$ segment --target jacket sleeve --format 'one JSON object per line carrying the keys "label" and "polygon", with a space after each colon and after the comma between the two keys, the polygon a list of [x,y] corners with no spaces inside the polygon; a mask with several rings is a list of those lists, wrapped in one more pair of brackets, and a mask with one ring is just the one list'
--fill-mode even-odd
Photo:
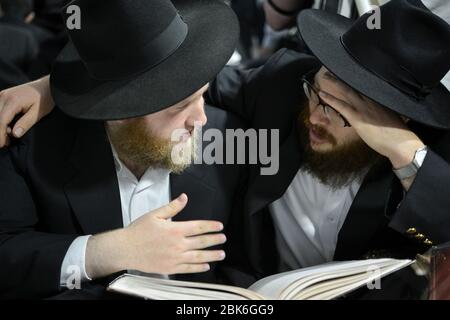
{"label": "jacket sleeve", "polygon": [[[291,98],[296,96],[302,92],[300,81],[302,74],[312,69],[320,66],[319,62],[314,57],[286,49],[282,49],[277,52],[261,67],[254,69],[244,70],[232,67],[225,67],[211,84],[205,98],[207,102],[215,106],[234,113],[251,123],[262,113],[272,113],[277,111],[280,105],[291,103]],[[273,108],[266,109],[269,104]]]}
{"label": "jacket sleeve", "polygon": [[26,146],[16,146],[6,149],[0,149],[0,287],[0,298],[12,299],[21,298],[39,298],[57,294],[60,289],[60,282],[61,266],[65,255],[70,245],[77,235],[62,235],[39,232],[39,219],[34,200],[26,179],[26,167],[22,164],[26,163]]}
{"label": "jacket sleeve", "polygon": [[227,66],[219,73],[211,84],[205,96],[205,99],[207,103],[236,114],[246,120],[251,122],[255,109],[255,100],[258,89],[259,83],[258,79],[260,78],[263,71],[263,66],[256,69],[243,70]]}
{"label": "jacket sleeve", "polygon": [[399,232],[406,234],[408,229],[414,230],[415,228],[416,232],[411,232],[413,237],[419,233],[423,235],[422,241],[429,240],[435,244],[450,241],[450,164],[434,151],[429,149],[423,164],[418,173],[411,187],[400,204],[391,221],[390,226]]}

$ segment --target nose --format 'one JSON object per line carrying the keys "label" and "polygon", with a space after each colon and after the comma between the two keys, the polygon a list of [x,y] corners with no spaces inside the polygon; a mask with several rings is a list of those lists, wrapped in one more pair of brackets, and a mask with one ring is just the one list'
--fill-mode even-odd
{"label": "nose", "polygon": [[310,107],[310,115],[309,119],[311,124],[314,125],[320,125],[324,127],[328,126],[330,123],[330,122],[326,115],[324,114],[322,106],[319,105],[313,110],[312,111]]}
{"label": "nose", "polygon": [[196,125],[204,126],[207,122],[207,117],[205,113],[204,106],[204,100],[202,96],[198,99],[191,103],[190,112],[186,120],[186,123],[187,127],[191,127],[192,129]]}

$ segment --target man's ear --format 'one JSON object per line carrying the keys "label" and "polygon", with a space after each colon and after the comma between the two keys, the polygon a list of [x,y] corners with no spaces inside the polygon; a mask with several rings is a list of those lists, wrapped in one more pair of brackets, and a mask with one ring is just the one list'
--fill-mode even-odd
{"label": "man's ear", "polygon": [[35,13],[34,12],[30,12],[25,18],[25,22],[29,24],[33,21],[35,17]]}

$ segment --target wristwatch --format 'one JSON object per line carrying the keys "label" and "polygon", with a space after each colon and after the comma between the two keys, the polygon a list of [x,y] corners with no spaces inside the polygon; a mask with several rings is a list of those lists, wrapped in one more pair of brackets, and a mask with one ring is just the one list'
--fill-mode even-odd
{"label": "wristwatch", "polygon": [[427,152],[427,146],[423,146],[425,147],[420,148],[416,151],[413,159],[411,163],[401,168],[397,169],[393,169],[394,172],[398,179],[403,180],[411,177],[417,174],[418,171],[422,165],[425,159]]}

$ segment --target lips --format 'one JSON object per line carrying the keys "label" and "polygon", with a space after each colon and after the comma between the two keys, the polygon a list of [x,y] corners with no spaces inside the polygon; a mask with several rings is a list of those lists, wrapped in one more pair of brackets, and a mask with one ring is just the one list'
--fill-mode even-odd
{"label": "lips", "polygon": [[311,143],[316,144],[321,144],[327,142],[327,139],[324,138],[319,135],[314,129],[315,128],[310,128],[309,132],[309,136]]}
{"label": "lips", "polygon": [[180,139],[180,142],[186,142],[190,140],[192,136],[191,133],[187,132],[188,133],[183,134]]}

